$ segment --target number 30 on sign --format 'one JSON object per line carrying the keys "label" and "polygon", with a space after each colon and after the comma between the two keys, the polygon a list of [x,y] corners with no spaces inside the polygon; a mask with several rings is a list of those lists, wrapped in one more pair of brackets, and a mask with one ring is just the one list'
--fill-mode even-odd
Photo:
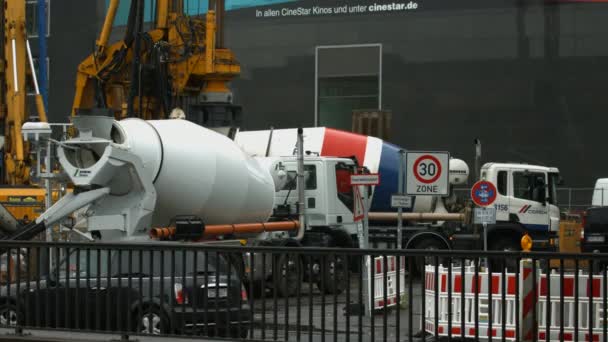
{"label": "number 30 on sign", "polygon": [[445,152],[407,152],[406,156],[407,162],[406,176],[407,192],[408,195],[440,195],[444,196],[449,194],[449,189],[448,185],[449,177],[449,153]]}

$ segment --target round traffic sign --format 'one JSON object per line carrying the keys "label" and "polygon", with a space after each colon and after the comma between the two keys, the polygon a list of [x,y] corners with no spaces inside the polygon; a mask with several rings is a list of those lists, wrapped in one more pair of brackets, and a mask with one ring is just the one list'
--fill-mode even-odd
{"label": "round traffic sign", "polygon": [[471,197],[475,205],[482,207],[489,206],[493,204],[496,199],[497,195],[497,190],[493,183],[486,181],[481,180],[475,183],[471,189]]}
{"label": "round traffic sign", "polygon": [[415,160],[413,168],[413,172],[415,177],[418,181],[422,183],[429,184],[433,183],[439,179],[441,175],[442,171],[441,164],[437,158],[432,155],[425,154],[419,157]]}

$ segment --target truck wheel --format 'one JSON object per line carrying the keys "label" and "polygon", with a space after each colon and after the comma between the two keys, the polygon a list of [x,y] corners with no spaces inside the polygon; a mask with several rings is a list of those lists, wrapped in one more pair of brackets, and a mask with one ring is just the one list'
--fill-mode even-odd
{"label": "truck wheel", "polygon": [[285,297],[289,297],[296,294],[298,284],[301,284],[302,280],[303,267],[302,267],[300,259],[295,255],[282,255],[277,257],[274,269],[273,270],[273,277],[278,277],[273,279],[271,286],[277,291],[280,296]]}
{"label": "truck wheel", "polygon": [[347,278],[348,266],[343,256],[338,255],[334,256],[327,256],[319,261],[320,265],[320,273],[317,282],[317,286],[320,291],[327,294],[339,294],[343,292],[349,284],[347,284]]}
{"label": "truck wheel", "polygon": [[169,330],[170,324],[168,317],[164,311],[152,304],[147,306],[139,313],[135,313],[135,322],[137,322],[138,332],[144,335],[157,335],[166,334],[170,332]]}
{"label": "truck wheel", "polygon": [[8,303],[10,304],[5,304],[1,306],[0,307],[0,326],[5,327],[13,327],[18,325],[18,320],[17,311],[16,307],[12,304]]}
{"label": "truck wheel", "polygon": [[[495,242],[489,245],[488,249],[494,251],[498,251],[511,252],[520,251],[520,247],[519,242],[511,238],[508,238],[504,236],[497,236]],[[515,272],[518,266],[516,258],[504,258],[490,258],[489,265],[492,270],[496,272],[502,272],[502,269],[506,268],[510,272]]]}
{"label": "truck wheel", "polygon": [[[445,250],[446,248],[445,244],[440,241],[436,239],[430,238],[426,238],[419,242],[415,245],[414,249],[421,250]],[[415,268],[414,272],[419,275],[423,274],[425,269],[425,265],[435,265],[436,258],[432,255],[425,257],[415,257]],[[444,264],[444,267],[447,260],[444,260],[444,258],[437,258],[440,264]]]}

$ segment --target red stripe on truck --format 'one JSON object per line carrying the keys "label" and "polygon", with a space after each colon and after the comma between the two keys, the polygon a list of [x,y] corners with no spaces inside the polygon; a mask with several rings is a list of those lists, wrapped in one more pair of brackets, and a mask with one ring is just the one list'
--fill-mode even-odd
{"label": "red stripe on truck", "polygon": [[367,136],[326,128],[321,152],[321,156],[349,157],[354,155],[360,165],[363,165],[364,161],[368,138]]}

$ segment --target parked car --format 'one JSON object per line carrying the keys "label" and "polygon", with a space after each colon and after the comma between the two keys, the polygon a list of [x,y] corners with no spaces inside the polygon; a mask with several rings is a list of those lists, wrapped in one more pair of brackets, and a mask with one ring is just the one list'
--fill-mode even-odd
{"label": "parked car", "polygon": [[587,209],[583,221],[583,228],[584,230],[582,244],[582,251],[591,253],[595,252],[608,253],[608,207],[593,207]]}
{"label": "parked car", "polygon": [[[250,326],[251,312],[242,282],[233,267],[230,271],[225,259],[213,252],[196,252],[196,259],[193,251],[128,250],[112,251],[93,249],[71,250],[69,256],[55,266],[48,279],[27,283],[23,282],[0,288],[0,324],[55,328],[119,331],[146,334],[187,334],[198,333],[209,336],[246,337]],[[15,293],[21,294],[17,302]]]}

